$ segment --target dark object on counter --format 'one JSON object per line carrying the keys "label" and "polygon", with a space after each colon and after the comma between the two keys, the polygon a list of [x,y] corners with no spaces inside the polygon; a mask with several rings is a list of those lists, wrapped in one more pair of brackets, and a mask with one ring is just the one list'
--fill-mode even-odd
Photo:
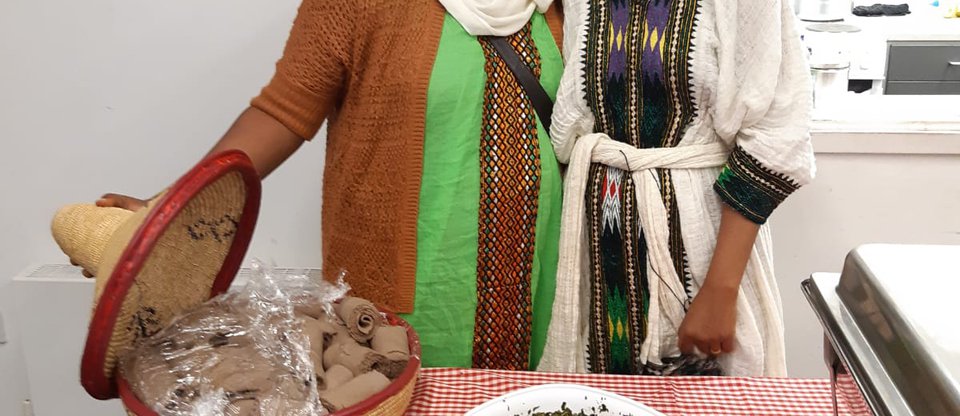
{"label": "dark object on counter", "polygon": [[911,13],[908,4],[889,5],[887,4],[875,4],[871,6],[858,6],[853,9],[852,14],[863,17],[888,16],[903,16]]}
{"label": "dark object on counter", "polygon": [[649,363],[640,371],[641,375],[656,376],[722,376],[722,370],[717,359],[713,358],[699,358],[693,355],[684,355],[677,357],[663,358],[661,366]]}
{"label": "dark object on counter", "polygon": [[817,273],[802,283],[803,291],[824,327],[825,337],[825,360],[831,372],[835,404],[842,400],[855,416],[865,415],[885,416],[960,415],[960,333],[956,328],[955,316],[960,316],[960,306],[955,296],[960,286],[960,246],[886,245],[864,245],[848,254],[842,274]]}
{"label": "dark object on counter", "polygon": [[850,91],[858,94],[863,93],[872,89],[873,87],[873,80],[849,80],[848,85],[848,91]]}

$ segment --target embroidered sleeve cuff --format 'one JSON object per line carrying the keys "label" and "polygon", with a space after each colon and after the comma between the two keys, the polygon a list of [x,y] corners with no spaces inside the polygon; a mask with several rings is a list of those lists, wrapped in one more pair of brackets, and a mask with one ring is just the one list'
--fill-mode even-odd
{"label": "embroidered sleeve cuff", "polygon": [[786,176],[765,167],[754,157],[748,153],[742,147],[737,146],[732,153],[714,185],[714,188],[724,202],[729,205],[750,220],[758,224],[764,224],[777,206],[799,187],[795,181]]}

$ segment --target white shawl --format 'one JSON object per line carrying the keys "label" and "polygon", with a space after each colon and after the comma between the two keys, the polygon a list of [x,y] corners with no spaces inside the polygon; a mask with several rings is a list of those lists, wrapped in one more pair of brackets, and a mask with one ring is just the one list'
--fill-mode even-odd
{"label": "white shawl", "polygon": [[509,36],[520,30],[529,20],[535,11],[546,12],[553,0],[439,0],[446,9],[464,28],[472,36]]}

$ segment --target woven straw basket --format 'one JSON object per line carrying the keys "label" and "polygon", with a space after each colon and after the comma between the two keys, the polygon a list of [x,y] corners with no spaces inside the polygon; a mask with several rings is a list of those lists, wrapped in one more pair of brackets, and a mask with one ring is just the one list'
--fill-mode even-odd
{"label": "woven straw basket", "polygon": [[[144,416],[157,415],[135,397],[116,369],[118,357],[141,339],[168,325],[173,318],[226,291],[239,270],[254,230],[260,202],[260,179],[248,157],[240,151],[228,151],[208,158],[198,164],[160,196],[149,202],[146,208],[133,212],[115,208],[101,208],[90,205],[73,205],[62,208],[55,216],[51,226],[54,239],[71,260],[96,276],[93,312],[81,364],[81,383],[92,397],[103,400],[120,397],[129,414]],[[420,367],[420,345],[414,330],[396,315],[386,312],[388,323],[407,327],[412,358],[403,373],[385,390],[361,403],[341,411],[336,415],[402,415],[409,404]]]}
{"label": "woven straw basket", "polygon": [[[381,309],[390,325],[397,325],[406,327],[411,358],[404,370],[386,389],[353,406],[343,409],[332,414],[332,416],[358,416],[362,415],[379,416],[400,416],[404,414],[411,401],[414,389],[420,369],[420,359],[421,349],[417,334],[408,323],[396,315]],[[119,376],[118,381],[120,397],[128,414],[132,416],[157,416],[157,413],[144,404],[135,396],[126,380]]]}

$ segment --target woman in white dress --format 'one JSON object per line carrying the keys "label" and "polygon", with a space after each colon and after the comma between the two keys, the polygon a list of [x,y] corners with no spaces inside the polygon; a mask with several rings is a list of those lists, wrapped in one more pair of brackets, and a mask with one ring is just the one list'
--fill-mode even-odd
{"label": "woman in white dress", "polygon": [[772,266],[770,233],[764,224],[776,207],[792,192],[813,179],[815,167],[808,129],[812,94],[806,59],[790,6],[782,0],[564,0],[565,66],[550,133],[559,161],[569,163],[566,179],[556,299],[546,347],[538,369],[548,371],[644,374],[717,374],[747,376],[782,376],[786,373],[781,304]]}

